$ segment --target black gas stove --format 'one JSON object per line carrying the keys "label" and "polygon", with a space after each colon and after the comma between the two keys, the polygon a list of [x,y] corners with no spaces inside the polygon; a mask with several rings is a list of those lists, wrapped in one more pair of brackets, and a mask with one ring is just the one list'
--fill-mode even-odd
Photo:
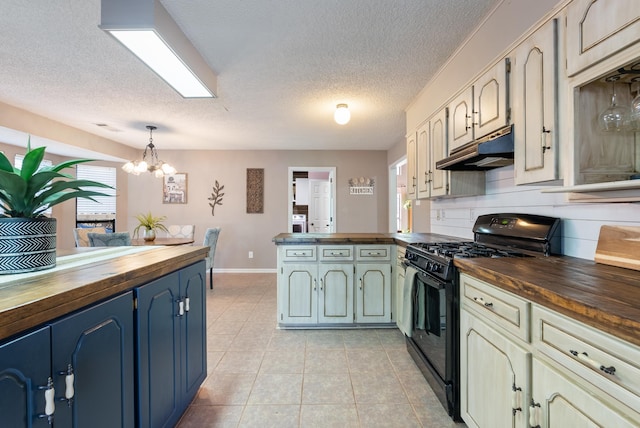
{"label": "black gas stove", "polygon": [[473,227],[474,241],[463,240],[414,243],[407,246],[404,265],[408,267],[402,294],[411,297],[403,301],[402,314],[412,314],[413,322],[410,326],[403,324],[401,329],[407,337],[407,349],[438,397],[453,419],[460,420],[459,377],[459,306],[458,273],[453,261],[458,258],[538,257],[561,253],[559,219],[535,215],[517,214],[490,214],[478,217]]}

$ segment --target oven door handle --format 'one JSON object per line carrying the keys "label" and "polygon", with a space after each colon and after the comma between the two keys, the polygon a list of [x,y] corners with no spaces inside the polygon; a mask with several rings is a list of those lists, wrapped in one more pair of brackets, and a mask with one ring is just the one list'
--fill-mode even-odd
{"label": "oven door handle", "polygon": [[441,290],[445,288],[445,282],[441,280],[438,280],[434,278],[420,270],[419,269],[417,274],[418,274],[422,282],[423,282],[427,285],[438,290]]}

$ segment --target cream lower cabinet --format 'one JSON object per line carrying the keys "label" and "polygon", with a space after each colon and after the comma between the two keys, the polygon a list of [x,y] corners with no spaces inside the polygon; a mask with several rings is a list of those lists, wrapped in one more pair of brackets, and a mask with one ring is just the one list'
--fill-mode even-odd
{"label": "cream lower cabinet", "polygon": [[355,322],[360,323],[391,323],[391,286],[392,282],[391,269],[391,246],[387,245],[380,246],[372,245],[361,245],[356,247],[356,305]]}
{"label": "cream lower cabinet", "polygon": [[461,395],[462,417],[469,427],[527,427],[525,394],[523,388],[528,382],[531,353],[488,325],[479,318],[466,310],[461,310],[461,378],[464,382]]}
{"label": "cream lower cabinet", "polygon": [[483,428],[508,427],[563,428],[568,427],[640,427],[640,348],[554,312],[465,274],[460,275],[461,292],[461,415],[467,426]]}
{"label": "cream lower cabinet", "polygon": [[528,389],[531,360],[528,338],[530,304],[522,299],[504,292],[484,282],[463,274],[460,279],[461,292],[460,339],[461,354],[460,358],[461,380],[461,416],[469,427],[528,427]]}
{"label": "cream lower cabinet", "polygon": [[531,427],[538,426],[542,428],[585,427],[598,427],[637,428],[640,423],[640,415],[636,414],[634,419],[608,404],[606,395],[589,385],[582,385],[576,381],[575,375],[564,370],[558,370],[556,364],[551,365],[534,357],[533,362],[533,380],[532,384],[533,398],[530,409]]}
{"label": "cream lower cabinet", "polygon": [[[391,246],[341,246],[317,245],[319,246],[279,246],[278,251],[278,322],[281,327],[306,327],[340,325],[352,325],[356,323],[391,323]],[[354,253],[360,248],[363,262],[354,263],[355,259]]]}

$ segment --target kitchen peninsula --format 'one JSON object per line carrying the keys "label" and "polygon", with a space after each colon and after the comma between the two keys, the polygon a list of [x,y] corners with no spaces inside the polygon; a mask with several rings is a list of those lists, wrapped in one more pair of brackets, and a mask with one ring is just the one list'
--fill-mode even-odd
{"label": "kitchen peninsula", "polygon": [[140,426],[173,425],[188,406],[206,375],[206,304],[205,257],[209,248],[196,246],[176,247],[125,247],[98,249],[76,249],[65,255],[60,251],[56,268],[44,271],[0,277],[0,391],[3,397],[0,416],[1,426],[24,426],[26,420],[35,427],[46,426],[55,419],[56,426]]}

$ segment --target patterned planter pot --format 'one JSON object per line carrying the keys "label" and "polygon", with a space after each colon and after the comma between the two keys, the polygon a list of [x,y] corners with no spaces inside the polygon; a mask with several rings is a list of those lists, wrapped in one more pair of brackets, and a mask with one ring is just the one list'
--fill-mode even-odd
{"label": "patterned planter pot", "polygon": [[56,219],[42,218],[35,219],[29,218],[0,218],[0,274],[10,274],[30,272],[52,268],[56,266]]}

